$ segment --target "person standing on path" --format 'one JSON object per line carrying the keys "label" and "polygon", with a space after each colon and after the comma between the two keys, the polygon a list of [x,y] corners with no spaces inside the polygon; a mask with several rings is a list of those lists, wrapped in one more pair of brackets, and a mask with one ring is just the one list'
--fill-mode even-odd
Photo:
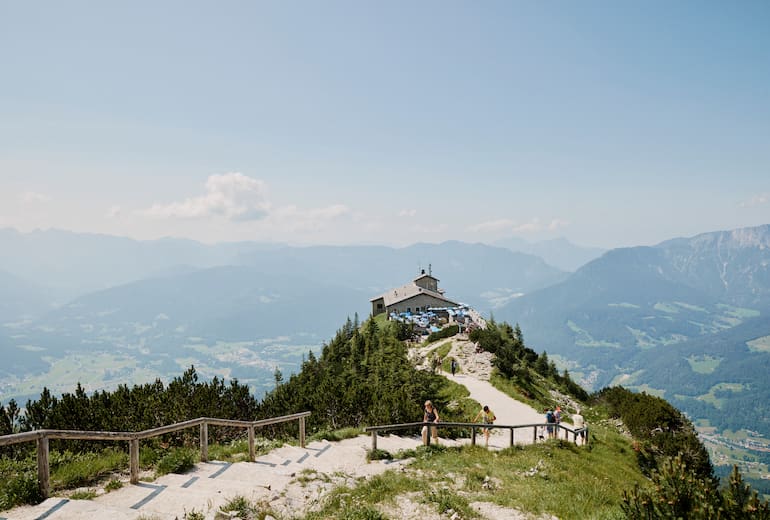
{"label": "person standing on path", "polygon": [[455,359],[453,357],[450,364],[451,373],[454,378],[456,371],[457,367],[457,363]]}
{"label": "person standing on path", "polygon": [[[492,424],[496,420],[496,416],[489,407],[490,406],[485,405],[481,411],[477,414],[473,421],[474,423],[478,422],[479,418],[483,418],[483,423],[488,424]],[[489,437],[490,433],[489,428],[483,428],[482,430],[484,434],[485,440],[485,446],[488,447],[489,443]]]}
{"label": "person standing on path", "polygon": [[559,427],[561,420],[562,413],[561,410],[560,406],[557,406],[554,412],[553,411],[554,417],[554,421],[556,425],[555,428],[555,437],[557,437],[558,439],[560,429]]}
{"label": "person standing on path", "polygon": [[577,445],[577,437],[578,435],[585,444],[585,422],[584,418],[580,413],[580,409],[577,409],[575,414],[572,415],[572,420],[575,430],[576,436],[575,441]]}
{"label": "person standing on path", "polygon": [[554,412],[550,408],[546,408],[545,414],[545,418],[547,425],[547,433],[549,439],[554,438],[555,430],[554,426],[555,424],[555,419]]}
{"label": "person standing on path", "polygon": [[[423,422],[432,423],[439,423],[439,415],[437,411],[430,400],[426,400],[424,407],[424,415]],[[428,435],[430,434],[433,438],[436,444],[438,444],[437,426],[430,426],[430,432],[428,431],[429,427],[427,425],[422,427],[422,438],[424,446],[428,444]]]}

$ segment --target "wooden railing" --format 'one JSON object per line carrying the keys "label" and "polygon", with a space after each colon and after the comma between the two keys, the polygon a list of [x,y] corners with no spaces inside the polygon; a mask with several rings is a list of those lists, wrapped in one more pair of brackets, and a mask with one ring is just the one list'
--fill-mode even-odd
{"label": "wooden railing", "polygon": [[[440,422],[436,423],[418,422],[410,423],[365,427],[364,431],[372,434],[372,450],[377,450],[377,432],[406,430],[424,427],[451,428],[471,428],[471,444],[475,446],[477,429],[510,429],[510,447],[515,444],[515,430],[533,428],[532,442],[536,443],[538,439],[538,428],[547,437],[548,426],[553,428],[558,439],[560,435],[560,431],[564,431],[564,438],[569,440],[569,435],[573,434],[573,441],[577,443],[578,435],[584,439],[584,445],[588,444],[589,433],[588,428],[574,429],[563,424],[545,423],[540,423],[516,425],[505,425],[478,423]],[[429,445],[431,441],[430,431],[426,440]]]}
{"label": "wooden railing", "polygon": [[312,412],[301,412],[295,414],[255,421],[246,421],[212,418],[200,418],[139,432],[76,431],[72,430],[39,430],[3,436],[0,436],[0,446],[37,441],[37,463],[39,487],[43,497],[48,498],[50,488],[49,440],[54,439],[108,441],[129,441],[130,482],[136,485],[139,481],[139,441],[197,426],[200,426],[200,458],[202,462],[208,461],[208,425],[246,428],[248,432],[249,461],[255,461],[255,428],[275,424],[297,420],[299,424],[299,442],[301,447],[305,448],[305,420]]}

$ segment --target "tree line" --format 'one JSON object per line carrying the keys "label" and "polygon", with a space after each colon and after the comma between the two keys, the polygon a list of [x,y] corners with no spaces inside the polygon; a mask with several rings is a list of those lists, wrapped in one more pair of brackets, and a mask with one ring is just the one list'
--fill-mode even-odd
{"label": "tree line", "polygon": [[235,378],[228,383],[216,376],[210,381],[200,381],[194,365],[166,385],[159,378],[155,382],[132,386],[120,385],[113,391],[97,391],[89,395],[79,382],[73,393],[64,393],[59,397],[53,396],[48,388],[44,388],[38,400],[28,400],[22,413],[16,401],[12,400],[5,406],[0,406],[0,435],[42,429],[92,430],[103,431],[140,431],[204,416],[232,419],[253,420],[257,411],[257,402],[247,385],[240,384]]}

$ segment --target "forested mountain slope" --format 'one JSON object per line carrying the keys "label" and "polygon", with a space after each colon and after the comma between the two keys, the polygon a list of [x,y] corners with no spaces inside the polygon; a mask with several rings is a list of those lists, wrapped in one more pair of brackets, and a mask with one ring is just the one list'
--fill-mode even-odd
{"label": "forested mountain slope", "polygon": [[[595,388],[617,381],[666,392],[665,396],[681,396],[679,402],[687,410],[698,414],[711,407],[708,417],[713,417],[716,410],[735,410],[740,400],[768,394],[768,382],[759,369],[767,365],[770,352],[762,348],[748,349],[746,342],[770,335],[770,323],[766,319],[770,309],[770,226],[760,226],[666,241],[654,247],[638,247],[613,250],[584,266],[563,282],[517,299],[496,313],[501,318],[517,322],[528,332],[528,340],[535,349],[557,356],[583,383]],[[720,399],[710,402],[700,399],[712,389],[720,393]],[[740,421],[742,427],[756,427],[756,421]],[[737,425],[732,416],[716,422]],[[714,358],[707,374],[702,362]],[[673,366],[683,369],[677,376],[672,372]],[[738,384],[727,390],[718,384]],[[770,429],[763,427],[762,431],[770,436]]]}

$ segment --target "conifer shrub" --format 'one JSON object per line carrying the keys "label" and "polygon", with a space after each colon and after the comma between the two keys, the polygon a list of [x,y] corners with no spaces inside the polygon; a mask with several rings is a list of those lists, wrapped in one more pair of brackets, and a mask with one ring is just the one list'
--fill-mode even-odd
{"label": "conifer shrub", "polygon": [[652,472],[652,486],[644,488],[637,486],[630,492],[624,492],[621,508],[628,520],[645,520],[653,518],[685,518],[695,520],[728,519],[754,519],[765,520],[770,519],[770,507],[767,501],[760,501],[757,491],[752,491],[749,485],[744,483],[739,471],[734,467],[728,486],[720,491],[711,480],[699,478],[697,474],[688,468],[684,457],[678,455],[662,462],[657,469]]}
{"label": "conifer shrub", "polygon": [[593,403],[605,405],[611,417],[619,418],[636,440],[635,448],[640,469],[649,476],[657,469],[660,462],[680,455],[684,464],[699,478],[706,480],[709,486],[716,486],[716,480],[707,450],[700,441],[691,422],[678,410],[665,400],[645,393],[635,393],[621,387],[607,387],[593,395]]}
{"label": "conifer shrub", "polygon": [[721,504],[722,508],[726,513],[726,518],[746,519],[750,518],[753,519],[766,520],[770,519],[770,502],[760,500],[758,492],[752,489],[750,485],[744,481],[737,466],[734,465],[727,487],[721,492]]}

